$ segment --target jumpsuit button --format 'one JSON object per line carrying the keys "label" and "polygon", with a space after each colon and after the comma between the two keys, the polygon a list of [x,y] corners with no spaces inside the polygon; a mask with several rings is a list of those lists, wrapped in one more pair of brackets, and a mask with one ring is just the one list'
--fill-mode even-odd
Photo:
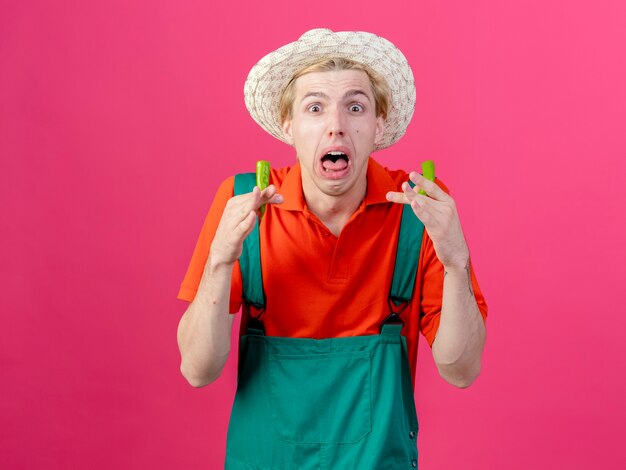
{"label": "jumpsuit button", "polygon": [[411,463],[411,464],[413,468],[417,468],[417,460],[413,459]]}
{"label": "jumpsuit button", "polygon": [[409,434],[410,439],[414,439],[416,435],[417,434],[413,431],[412,430]]}

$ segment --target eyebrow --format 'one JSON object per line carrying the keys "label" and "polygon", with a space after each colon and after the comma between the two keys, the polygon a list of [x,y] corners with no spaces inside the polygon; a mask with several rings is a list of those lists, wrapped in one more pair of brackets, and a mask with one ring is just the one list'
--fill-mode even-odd
{"label": "eyebrow", "polygon": [[347,91],[344,95],[344,99],[347,98],[355,96],[361,95],[365,96],[368,100],[369,102],[370,98],[363,90],[357,89]]}
{"label": "eyebrow", "polygon": [[[363,90],[357,89],[348,90],[344,95],[343,99],[349,98],[355,96],[362,95],[366,97],[369,102],[370,98]],[[305,94],[300,101],[304,101],[307,97],[317,97],[322,98],[327,100],[331,98],[326,94],[322,92],[311,91]]]}

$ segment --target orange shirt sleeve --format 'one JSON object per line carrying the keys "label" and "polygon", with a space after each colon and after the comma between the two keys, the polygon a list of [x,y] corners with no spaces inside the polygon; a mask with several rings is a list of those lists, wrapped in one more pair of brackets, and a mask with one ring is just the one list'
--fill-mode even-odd
{"label": "orange shirt sleeve", "polygon": [[[422,285],[420,330],[431,347],[435,339],[438,330],[440,319],[442,303],[444,272],[443,264],[439,260],[436,255],[432,241],[425,231],[421,260],[421,287]],[[488,308],[476,278],[473,266],[474,265],[470,264],[470,271],[472,286],[477,304],[484,321],[486,320]],[[441,181],[437,179],[437,183],[446,193],[450,193],[448,189]]]}
{"label": "orange shirt sleeve", "polygon": [[[178,295],[179,299],[191,302],[194,299],[204,271],[210,248],[225,207],[227,202],[234,194],[234,177],[230,177],[221,184],[212,203],[203,225],[199,236],[188,268],[179,290]],[[235,313],[240,310],[242,295],[242,285],[241,274],[238,261],[234,264],[232,276],[229,311]]]}

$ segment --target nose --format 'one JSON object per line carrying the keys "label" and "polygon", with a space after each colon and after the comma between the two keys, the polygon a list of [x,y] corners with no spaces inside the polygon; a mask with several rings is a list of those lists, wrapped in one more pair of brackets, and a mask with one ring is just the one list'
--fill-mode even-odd
{"label": "nose", "polygon": [[338,136],[344,136],[344,129],[345,125],[343,116],[339,107],[335,107],[327,113],[328,117],[327,130],[329,137]]}

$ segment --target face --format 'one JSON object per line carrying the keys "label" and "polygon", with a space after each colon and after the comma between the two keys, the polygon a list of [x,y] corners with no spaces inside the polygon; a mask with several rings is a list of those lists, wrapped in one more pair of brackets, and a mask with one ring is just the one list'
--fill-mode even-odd
{"label": "face", "polygon": [[295,83],[295,97],[292,108],[292,118],[283,123],[283,132],[288,142],[295,147],[301,167],[303,188],[306,196],[321,193],[329,196],[342,197],[362,190],[361,198],[365,194],[368,159],[378,139],[382,137],[384,122],[382,117],[377,117],[374,99],[369,78],[365,72],[358,70],[342,70],[336,71],[308,73],[298,78]]}

